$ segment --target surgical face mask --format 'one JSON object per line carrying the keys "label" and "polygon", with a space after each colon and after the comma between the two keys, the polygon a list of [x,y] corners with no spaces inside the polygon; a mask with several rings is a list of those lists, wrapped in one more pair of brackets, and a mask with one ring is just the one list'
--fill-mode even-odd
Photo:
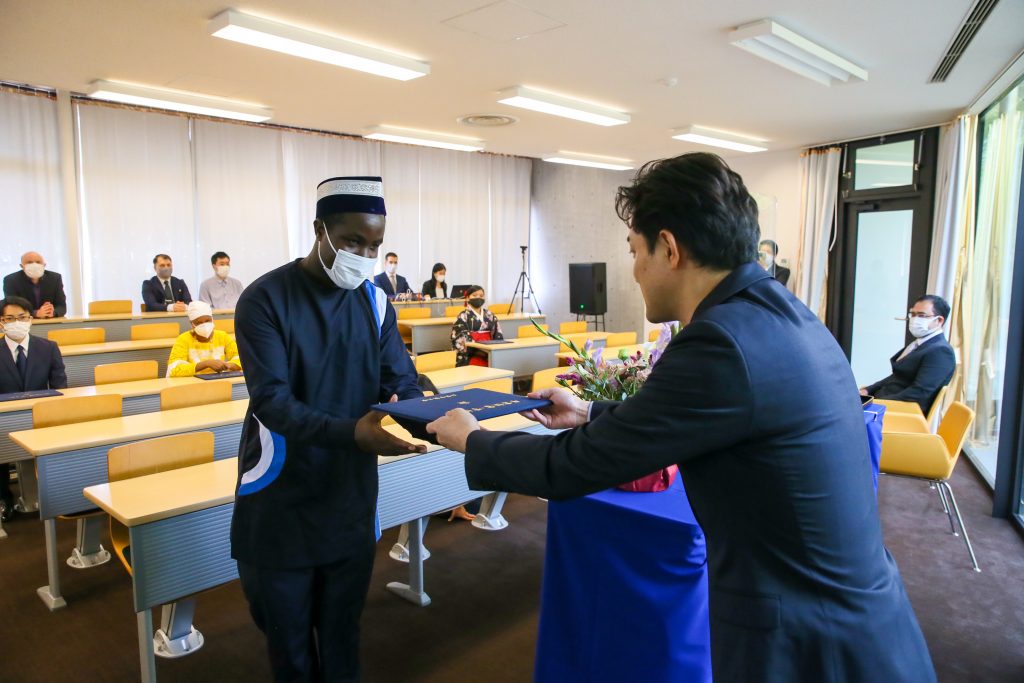
{"label": "surgical face mask", "polygon": [[24,266],[24,271],[29,278],[36,279],[41,278],[45,271],[45,266],[38,263],[29,263]]}
{"label": "surgical face mask", "polygon": [[330,269],[324,263],[318,246],[317,251],[321,264],[331,281],[339,288],[349,290],[357,289],[366,280],[372,278],[374,268],[377,262],[375,258],[367,258],[342,250],[336,250],[325,231],[324,235],[331,249],[335,251],[336,257]]}
{"label": "surgical face mask", "polygon": [[158,277],[163,280],[166,280],[170,278],[173,270],[171,266],[165,267],[158,267],[156,270]]}
{"label": "surgical face mask", "polygon": [[24,340],[29,333],[31,326],[31,321],[15,321],[3,325],[4,334],[16,343]]}
{"label": "surgical face mask", "polygon": [[435,274],[435,279],[437,283],[443,283],[445,280],[445,275],[443,274]]}
{"label": "surgical face mask", "polygon": [[760,260],[762,264],[766,269],[771,267],[774,261],[774,256],[769,253],[760,253]]}
{"label": "surgical face mask", "polygon": [[227,278],[230,272],[230,265],[220,265],[215,268],[216,275],[221,279]]}
{"label": "surgical face mask", "polygon": [[931,316],[929,317],[913,317],[909,320],[908,327],[912,337],[920,338],[935,330],[929,328],[936,316]]}
{"label": "surgical face mask", "polygon": [[468,302],[471,306],[478,309],[483,307],[485,302],[485,298],[479,297],[469,298]]}
{"label": "surgical face mask", "polygon": [[211,321],[194,326],[195,333],[199,336],[207,339],[211,337],[215,329],[215,324]]}
{"label": "surgical face mask", "polygon": [[388,275],[394,275],[397,270],[397,263],[387,263],[385,266],[385,270]]}

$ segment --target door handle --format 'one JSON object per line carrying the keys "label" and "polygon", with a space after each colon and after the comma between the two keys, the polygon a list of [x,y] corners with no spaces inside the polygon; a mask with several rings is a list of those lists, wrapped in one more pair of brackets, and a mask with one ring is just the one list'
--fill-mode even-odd
{"label": "door handle", "polygon": [[899,321],[907,321],[907,317],[894,317],[894,320]]}

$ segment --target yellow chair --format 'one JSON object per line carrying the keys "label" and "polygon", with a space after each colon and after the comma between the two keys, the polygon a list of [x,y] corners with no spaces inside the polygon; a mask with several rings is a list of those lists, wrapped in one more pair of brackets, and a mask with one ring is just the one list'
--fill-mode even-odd
{"label": "yellow chair", "polygon": [[482,389],[499,392],[508,393],[512,393],[513,387],[513,379],[509,377],[498,379],[483,381],[465,385],[464,389]]}
{"label": "yellow chair", "polygon": [[457,306],[446,306],[445,311],[445,317],[456,317],[467,307],[463,305]]}
{"label": "yellow chair", "polygon": [[926,480],[935,485],[950,523],[952,534],[958,535],[954,519],[954,513],[969,553],[975,571],[980,571],[969,537],[949,482],[970,427],[975,417],[975,412],[961,402],[954,402],[947,411],[935,434],[889,432],[883,433],[880,467],[882,473]]}
{"label": "yellow chair", "polygon": [[637,332],[622,332],[620,333],[611,333],[606,340],[606,347],[610,347],[634,345],[637,344]]}
{"label": "yellow chair", "polygon": [[[532,323],[522,325],[519,327],[517,332],[518,338],[541,337],[542,335]],[[544,324],[539,326],[545,331],[549,329],[548,325]]]}
{"label": "yellow chair", "polygon": [[143,302],[141,305],[140,303],[140,311],[141,313],[145,313],[146,311],[146,306]]}
{"label": "yellow chair", "polygon": [[657,328],[650,331],[648,335],[648,341],[651,342],[656,341],[659,339],[661,332],[661,328]]}
{"label": "yellow chair", "polygon": [[211,380],[165,388],[160,393],[160,411],[231,401],[232,397],[233,386],[230,382],[221,380]]}
{"label": "yellow chair", "polygon": [[88,315],[125,314],[131,314],[132,310],[132,300],[100,300],[88,303]]}
{"label": "yellow chair", "polygon": [[223,331],[228,334],[235,335],[235,322],[233,318],[214,319],[214,329]]}
{"label": "yellow chair", "polygon": [[86,327],[87,328],[51,330],[47,332],[47,338],[60,346],[66,346],[86,344],[101,343],[105,343],[105,329],[97,327],[96,328]]}
{"label": "yellow chair", "polygon": [[533,375],[531,386],[531,392],[546,388],[560,387],[556,380],[557,375],[569,372],[564,366],[536,371]]}
{"label": "yellow chair", "polygon": [[487,307],[490,311],[496,315],[503,314],[509,314],[513,312],[513,303],[496,303]]}
{"label": "yellow chair", "polygon": [[431,309],[428,307],[402,307],[397,310],[397,318],[400,320],[431,318]]}
{"label": "yellow chair", "polygon": [[170,339],[178,337],[181,332],[180,323],[174,322],[134,325],[132,325],[129,338],[133,341],[157,339]]}
{"label": "yellow chair", "polygon": [[418,373],[421,374],[431,371],[456,367],[456,351],[443,351],[418,355],[415,360],[415,366]]}
{"label": "yellow chair", "polygon": [[154,360],[140,360],[98,365],[94,369],[94,384],[99,385],[115,383],[154,379],[158,379],[158,363]]}
{"label": "yellow chair", "polygon": [[575,321],[573,322],[564,322],[559,324],[559,334],[563,335],[570,334],[584,333],[587,332],[587,321]]}
{"label": "yellow chair", "polygon": [[[886,406],[885,421],[889,421],[892,416],[904,422],[903,415],[920,417],[926,426],[925,431],[931,431],[932,426],[936,424],[936,418],[941,408],[942,403],[948,389],[948,384],[940,389],[930,407],[928,414],[924,415],[917,402],[888,399],[874,399],[874,403]],[[909,420],[908,425],[917,422],[916,420]]]}

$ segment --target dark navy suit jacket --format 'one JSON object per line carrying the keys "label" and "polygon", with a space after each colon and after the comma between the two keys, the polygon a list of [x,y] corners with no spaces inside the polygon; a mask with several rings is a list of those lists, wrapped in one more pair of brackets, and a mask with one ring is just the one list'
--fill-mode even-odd
{"label": "dark navy suit jacket", "polygon": [[411,291],[407,281],[403,276],[395,274],[398,287],[397,293],[393,288],[387,273],[380,273],[374,277],[373,281],[376,286],[383,290],[388,297],[392,298],[397,295]]}
{"label": "dark navy suit jacket", "polygon": [[[157,276],[153,277],[143,282],[142,289],[142,297],[147,311],[152,312],[166,311],[168,305],[165,301],[165,295],[162,283]],[[187,286],[183,280],[172,276],[170,280],[171,288],[174,295],[174,302],[180,301],[186,304],[191,303],[192,299]]]}
{"label": "dark navy suit jacket", "polygon": [[0,394],[47,389],[62,389],[67,387],[67,380],[63,360],[57,344],[44,338],[32,335],[27,352],[27,360],[26,380],[23,385],[13,357],[5,341],[0,341]]}
{"label": "dark navy suit jacket", "polygon": [[671,342],[637,395],[621,403],[595,403],[587,425],[550,436],[476,430],[467,441],[466,473],[471,489],[519,492],[556,499],[582,496],[678,463],[692,508],[707,537],[713,675],[715,681],[848,683],[852,682],[925,683],[936,680],[929,654],[894,561],[883,544],[865,427],[856,384],[844,352],[814,314],[756,263],[739,266],[703,300],[691,321]]}
{"label": "dark navy suit jacket", "polygon": [[67,309],[66,300],[61,274],[50,271],[45,271],[39,282],[39,295],[37,299],[32,281],[23,271],[19,270],[6,276],[3,282],[4,296],[19,296],[28,300],[37,309],[48,301],[54,305],[54,317],[65,317]]}
{"label": "dark navy suit jacket", "polygon": [[922,344],[901,360],[897,360],[902,353],[903,348],[890,358],[893,374],[865,388],[869,394],[878,398],[917,402],[921,407],[923,414],[928,413],[940,389],[950,382],[955,370],[956,362],[954,351],[941,333]]}

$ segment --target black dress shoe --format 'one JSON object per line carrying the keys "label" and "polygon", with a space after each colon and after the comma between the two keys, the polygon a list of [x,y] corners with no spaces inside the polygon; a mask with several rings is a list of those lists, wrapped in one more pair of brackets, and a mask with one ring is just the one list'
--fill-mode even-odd
{"label": "black dress shoe", "polygon": [[0,500],[0,519],[3,522],[9,522],[15,517],[16,513],[15,507],[13,501],[5,500]]}

